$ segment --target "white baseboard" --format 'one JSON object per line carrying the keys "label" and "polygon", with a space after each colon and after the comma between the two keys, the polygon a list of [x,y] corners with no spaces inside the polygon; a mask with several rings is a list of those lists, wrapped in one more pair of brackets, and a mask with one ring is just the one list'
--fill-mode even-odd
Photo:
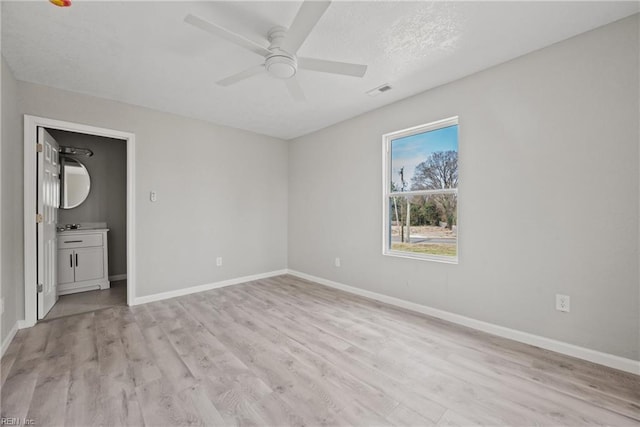
{"label": "white baseboard", "polygon": [[19,328],[19,326],[18,322],[16,322],[9,332],[9,333],[2,342],[1,351],[0,357],[4,356],[4,355],[6,351],[10,345],[17,332]]}
{"label": "white baseboard", "polygon": [[35,326],[35,323],[31,324],[30,324],[25,320],[18,320],[17,322],[18,330],[23,329]]}
{"label": "white baseboard", "polygon": [[284,269],[275,271],[225,280],[223,281],[195,286],[146,296],[136,297],[132,305],[137,305],[176,297],[196,293],[243,283],[272,277],[287,274],[288,270]]}
{"label": "white baseboard", "polygon": [[640,361],[630,359],[586,348],[517,330],[497,325],[438,309],[370,291],[347,285],[293,270],[288,270],[288,274],[317,283],[399,307],[424,314],[495,335],[585,360],[638,375],[640,375]]}
{"label": "white baseboard", "polygon": [[116,274],[118,275],[113,275],[108,277],[108,279],[110,282],[117,281],[126,280],[127,278],[127,274]]}

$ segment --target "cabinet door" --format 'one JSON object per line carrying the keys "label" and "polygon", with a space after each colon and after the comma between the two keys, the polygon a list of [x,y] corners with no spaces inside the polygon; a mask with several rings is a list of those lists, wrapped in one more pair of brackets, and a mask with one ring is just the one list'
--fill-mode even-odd
{"label": "cabinet door", "polygon": [[103,247],[92,247],[90,248],[80,248],[76,249],[74,254],[75,276],[75,281],[77,282],[102,278],[104,275]]}
{"label": "cabinet door", "polygon": [[74,282],[74,265],[75,267],[74,251],[71,249],[66,249],[64,250],[59,250],[57,256],[58,254],[57,265],[57,284],[64,284]]}

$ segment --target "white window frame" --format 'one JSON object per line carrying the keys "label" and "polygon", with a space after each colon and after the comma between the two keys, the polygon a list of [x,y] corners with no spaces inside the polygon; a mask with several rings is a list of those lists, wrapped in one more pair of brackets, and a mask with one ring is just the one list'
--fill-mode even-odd
{"label": "white window frame", "polygon": [[[424,133],[452,126],[459,125],[459,120],[458,116],[452,117],[394,132],[389,133],[382,135],[383,149],[383,169],[382,226],[383,242],[382,249],[383,255],[390,256],[447,263],[454,264],[458,264],[459,254],[459,220],[456,221],[457,230],[456,235],[456,257],[437,255],[423,254],[394,250],[391,249],[391,225],[389,209],[389,202],[392,196],[402,197],[422,195],[441,194],[458,194],[458,188],[452,189],[425,190],[396,192],[391,192],[391,181],[392,175],[391,166],[391,144],[393,140],[417,134]],[[459,140],[458,142],[458,152],[459,150]]]}

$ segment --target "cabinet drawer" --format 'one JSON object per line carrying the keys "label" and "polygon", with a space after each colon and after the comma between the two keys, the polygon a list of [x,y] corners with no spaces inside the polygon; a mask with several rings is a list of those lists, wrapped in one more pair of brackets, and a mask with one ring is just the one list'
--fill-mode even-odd
{"label": "cabinet drawer", "polygon": [[58,236],[58,249],[64,249],[86,247],[103,246],[103,239],[102,234],[75,234],[73,235],[66,235]]}

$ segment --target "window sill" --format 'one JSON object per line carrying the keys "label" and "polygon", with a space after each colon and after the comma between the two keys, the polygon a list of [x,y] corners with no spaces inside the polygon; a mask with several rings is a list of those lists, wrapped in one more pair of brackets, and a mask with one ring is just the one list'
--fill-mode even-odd
{"label": "window sill", "polygon": [[409,252],[386,250],[382,252],[384,256],[388,256],[401,258],[414,259],[424,261],[429,261],[450,264],[459,264],[458,257],[442,256],[435,255],[419,254]]}

